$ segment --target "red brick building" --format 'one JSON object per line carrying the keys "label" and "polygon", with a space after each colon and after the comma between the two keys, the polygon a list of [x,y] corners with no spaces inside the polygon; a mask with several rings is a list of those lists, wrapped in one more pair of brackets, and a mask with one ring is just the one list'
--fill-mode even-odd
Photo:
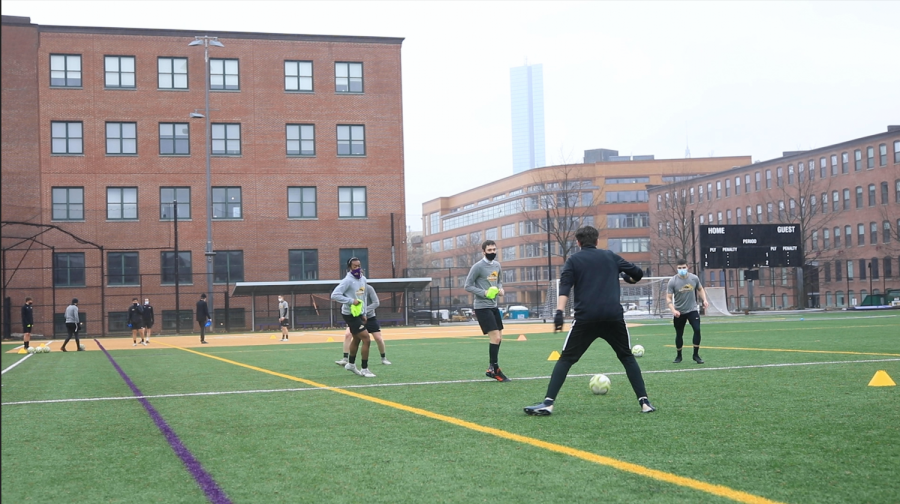
{"label": "red brick building", "polygon": [[[49,333],[52,314],[60,315],[72,297],[78,297],[94,334],[121,329],[120,317],[133,296],[151,298],[165,330],[175,324],[175,198],[178,202],[179,309],[189,313],[200,293],[207,290],[206,272],[207,208],[211,208],[214,274],[214,308],[222,309],[228,284],[238,281],[276,281],[341,278],[347,257],[359,255],[370,278],[384,278],[402,274],[406,247],[396,247],[392,263],[392,229],[405,230],[404,174],[400,38],[48,26],[33,25],[28,18],[2,16],[2,144],[3,296],[12,299],[12,329],[18,333],[18,307],[27,295],[34,297],[38,332]],[[224,47],[209,46],[211,202],[207,202],[204,46],[188,46],[197,36],[217,37]],[[229,326],[240,328],[249,323],[247,298],[230,299]]]}
{"label": "red brick building", "polygon": [[713,224],[793,224],[799,226],[804,241],[805,273],[799,268],[762,268],[751,299],[749,282],[743,281],[743,270],[713,270],[700,272],[706,286],[726,288],[729,310],[790,308],[799,306],[840,308],[862,303],[867,294],[900,288],[900,128],[892,126],[884,132],[807,151],[787,152],[781,157],[650,189],[651,245],[654,265],[662,274],[674,274],[674,260],[683,255],[690,264],[695,259],[702,266],[699,249],[695,258],[689,234],[691,211],[695,215],[694,225]]}

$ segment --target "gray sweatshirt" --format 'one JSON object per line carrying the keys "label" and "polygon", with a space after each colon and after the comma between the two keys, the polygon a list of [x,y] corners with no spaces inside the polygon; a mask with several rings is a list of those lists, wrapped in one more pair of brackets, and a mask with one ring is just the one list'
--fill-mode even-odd
{"label": "gray sweatshirt", "polygon": [[289,308],[288,304],[286,300],[282,300],[284,301],[279,302],[279,317],[282,318],[287,318],[288,316],[288,312]]}
{"label": "gray sweatshirt", "polygon": [[698,311],[697,297],[697,291],[702,288],[700,280],[697,276],[692,273],[688,273],[684,278],[677,274],[669,280],[667,287],[667,292],[673,295],[673,303],[676,310],[683,314]]}
{"label": "gray sweatshirt", "polygon": [[361,279],[356,279],[349,271],[345,277],[333,291],[331,295],[331,299],[342,304],[341,313],[344,315],[351,315],[350,306],[354,300],[359,299],[365,305],[366,292],[367,282],[365,276],[361,276]]}
{"label": "gray sweatshirt", "polygon": [[367,284],[366,287],[366,297],[365,301],[366,305],[366,310],[365,314],[368,319],[375,318],[376,316],[375,310],[380,306],[380,302],[378,297],[373,287]]}
{"label": "gray sweatshirt", "polygon": [[493,299],[488,299],[485,295],[485,291],[491,287],[503,288],[500,281],[501,264],[495,260],[490,262],[485,257],[472,266],[465,282],[465,291],[475,294],[474,309],[495,308],[498,306],[498,296]]}
{"label": "gray sweatshirt", "polygon": [[65,323],[73,323],[77,324],[80,322],[79,317],[79,311],[76,305],[72,304],[67,307],[65,311]]}

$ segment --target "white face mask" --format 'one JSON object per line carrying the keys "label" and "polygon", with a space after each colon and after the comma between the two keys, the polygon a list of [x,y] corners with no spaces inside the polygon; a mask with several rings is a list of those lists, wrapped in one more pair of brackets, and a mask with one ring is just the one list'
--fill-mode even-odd
{"label": "white face mask", "polygon": [[680,268],[677,271],[680,276],[686,276],[687,274],[687,270],[685,267],[684,269]]}
{"label": "white face mask", "polygon": [[283,302],[283,298],[279,298],[278,300],[279,302]]}

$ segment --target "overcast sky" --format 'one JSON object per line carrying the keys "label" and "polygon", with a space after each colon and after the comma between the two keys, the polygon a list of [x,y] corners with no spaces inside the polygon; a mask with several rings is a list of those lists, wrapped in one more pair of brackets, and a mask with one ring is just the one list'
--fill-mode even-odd
{"label": "overcast sky", "polygon": [[512,174],[509,68],[526,62],[543,64],[547,163],[582,162],[584,149],[612,148],[624,155],[653,154],[658,158],[683,158],[689,145],[692,157],[747,155],[758,161],[781,156],[782,151],[814,148],[885,131],[887,124],[900,124],[900,58],[897,51],[900,2],[601,2],[275,1],[102,1],[3,1],[2,14],[28,17],[36,24],[291,33],[404,37],[402,51],[407,223],[414,230],[421,229],[421,203],[437,197],[448,196]]}

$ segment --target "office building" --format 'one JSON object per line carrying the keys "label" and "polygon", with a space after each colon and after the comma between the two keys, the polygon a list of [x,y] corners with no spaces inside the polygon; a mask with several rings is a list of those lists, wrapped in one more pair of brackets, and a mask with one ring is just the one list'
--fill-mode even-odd
{"label": "office building", "polygon": [[545,151],[543,77],[542,65],[526,65],[519,67],[510,68],[510,85],[512,128],[513,162],[513,173],[519,173],[533,168],[546,166]]}

